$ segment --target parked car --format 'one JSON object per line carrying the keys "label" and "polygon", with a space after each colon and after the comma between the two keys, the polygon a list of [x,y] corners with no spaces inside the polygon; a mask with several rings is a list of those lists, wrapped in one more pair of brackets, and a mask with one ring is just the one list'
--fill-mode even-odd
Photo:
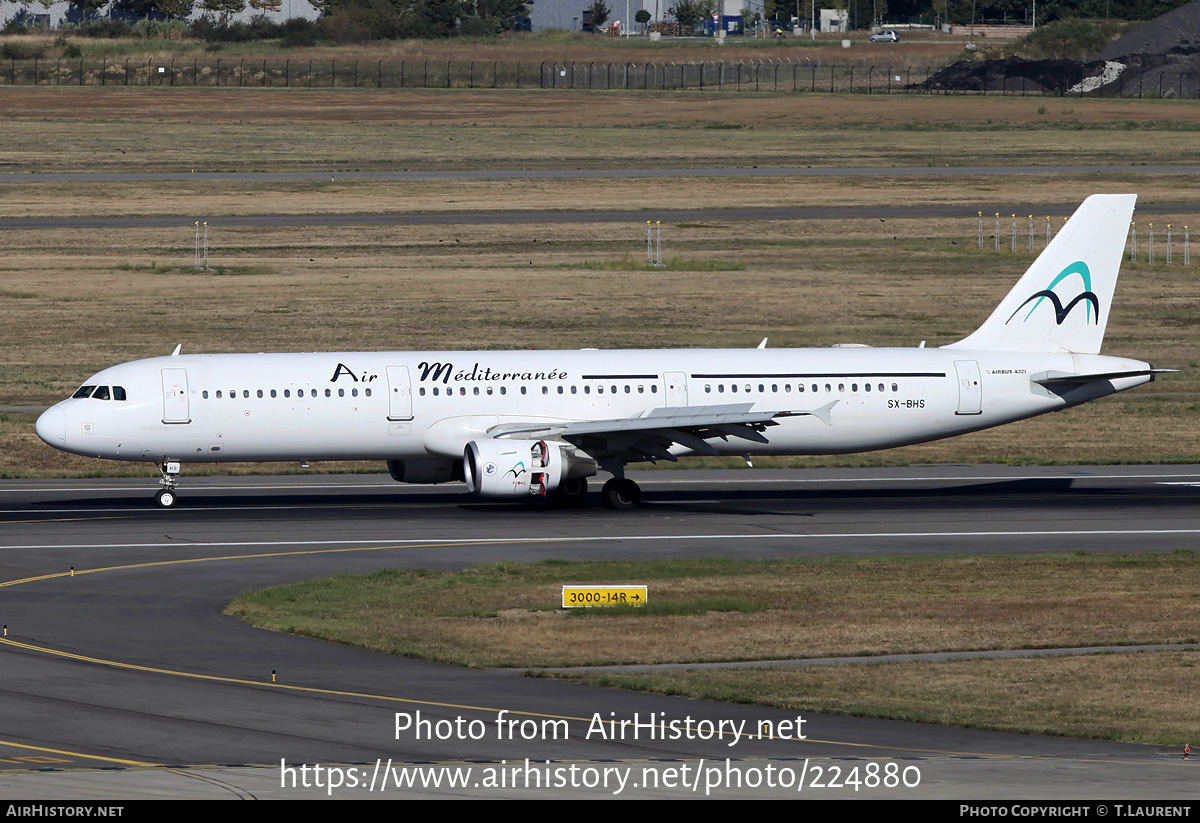
{"label": "parked car", "polygon": [[869,40],[872,42],[899,42],[900,39],[896,31],[892,30],[882,30],[870,36]]}

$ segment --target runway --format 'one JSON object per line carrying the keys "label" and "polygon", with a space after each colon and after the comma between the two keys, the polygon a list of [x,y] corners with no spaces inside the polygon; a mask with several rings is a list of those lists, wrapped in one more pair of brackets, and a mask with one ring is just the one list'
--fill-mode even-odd
{"label": "runway", "polygon": [[[743,797],[794,796],[796,787],[732,786],[733,774],[808,774],[805,797],[1193,798],[1194,766],[1164,748],[993,733],[809,714],[800,730],[762,738],[745,729],[786,729],[795,713],[588,688],[501,671],[475,671],[381,655],[254,629],[220,612],[241,591],[319,576],[397,566],[450,569],[481,562],[559,558],[646,558],[705,552],[751,557],[803,554],[1002,553],[1057,551],[1167,551],[1200,546],[1200,466],[1156,467],[951,467],[816,471],[648,472],[637,476],[646,493],[643,509],[616,514],[597,505],[574,511],[476,502],[458,487],[405,487],[375,475],[184,478],[177,510],[154,509],[152,480],[0,481],[0,617],[8,632],[0,645],[5,675],[0,710],[0,791],[9,798],[514,796],[613,797],[616,784],[600,785],[605,768],[627,770],[621,797],[703,797],[706,786],[666,785],[718,763],[726,771],[710,794]],[[743,732],[706,739],[619,738],[599,731],[595,720],[649,719],[687,719]],[[487,785],[483,770],[528,759],[544,768],[594,770],[595,784],[530,788]],[[897,763],[917,784],[850,788],[827,778],[874,764]],[[340,787],[288,785],[287,767],[354,763]],[[396,716],[417,713],[461,727],[444,739],[422,739],[396,728]],[[395,787],[400,774],[450,774],[451,767],[471,770],[462,787]],[[539,734],[503,736],[498,716],[538,724]],[[477,740],[462,726],[476,720]]]}

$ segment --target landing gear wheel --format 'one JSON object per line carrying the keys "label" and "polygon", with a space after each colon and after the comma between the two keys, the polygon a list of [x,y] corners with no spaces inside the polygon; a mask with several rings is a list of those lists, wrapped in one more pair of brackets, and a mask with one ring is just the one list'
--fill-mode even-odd
{"label": "landing gear wheel", "polygon": [[177,500],[175,490],[163,488],[157,492],[155,497],[157,505],[161,508],[170,508],[174,506]]}
{"label": "landing gear wheel", "polygon": [[566,506],[578,506],[583,505],[588,489],[587,478],[567,478],[552,492],[557,503]]}
{"label": "landing gear wheel", "polygon": [[627,510],[637,508],[641,501],[641,491],[639,486],[633,481],[626,478],[613,478],[606,482],[602,489],[602,495],[605,505],[616,510]]}

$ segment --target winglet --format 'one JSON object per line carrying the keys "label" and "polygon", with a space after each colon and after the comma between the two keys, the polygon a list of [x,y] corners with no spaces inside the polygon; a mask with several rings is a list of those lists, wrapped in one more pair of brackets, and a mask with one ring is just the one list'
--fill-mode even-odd
{"label": "winglet", "polygon": [[182,344],[180,342],[175,348],[171,355],[172,357],[177,356],[180,354]]}

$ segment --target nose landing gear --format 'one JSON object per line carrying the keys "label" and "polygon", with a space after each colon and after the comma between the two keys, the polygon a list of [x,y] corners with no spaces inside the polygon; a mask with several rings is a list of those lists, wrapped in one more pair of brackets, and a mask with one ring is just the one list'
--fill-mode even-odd
{"label": "nose landing gear", "polygon": [[177,477],[180,471],[180,463],[173,461],[165,461],[157,466],[162,476],[159,482],[162,487],[155,495],[155,500],[158,507],[163,508],[171,508],[177,503],[177,494],[175,490],[178,483]]}

